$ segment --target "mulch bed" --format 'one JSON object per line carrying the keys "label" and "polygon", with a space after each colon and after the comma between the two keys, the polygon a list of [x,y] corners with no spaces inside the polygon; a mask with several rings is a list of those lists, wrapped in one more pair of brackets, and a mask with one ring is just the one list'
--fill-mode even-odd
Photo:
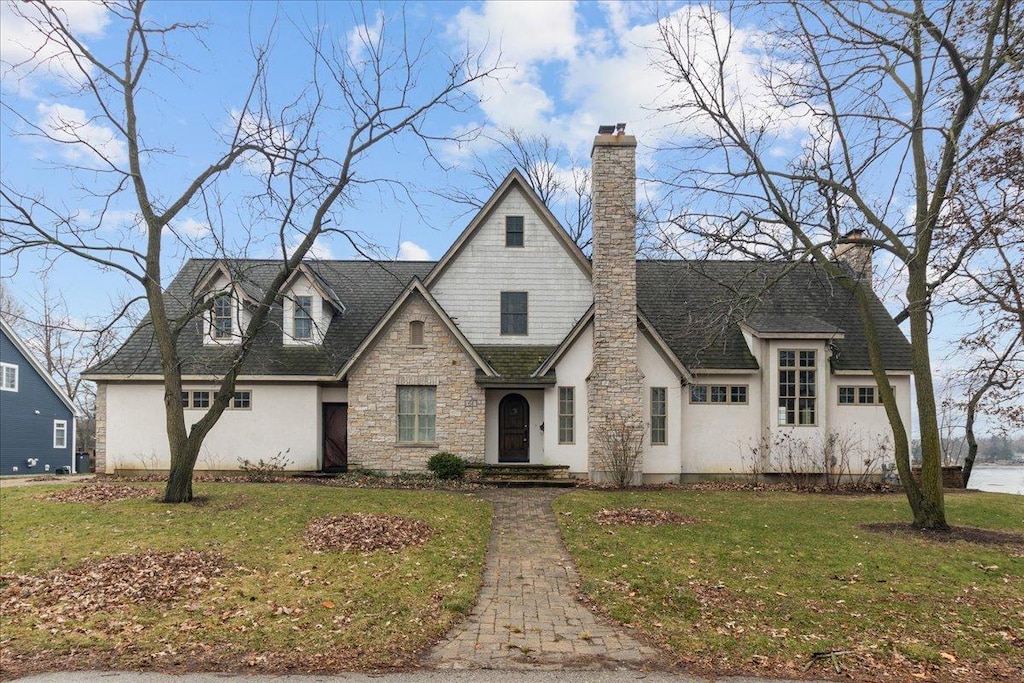
{"label": "mulch bed", "polygon": [[211,581],[222,573],[222,559],[216,552],[182,551],[174,553],[149,552],[138,554],[120,555],[87,561],[73,568],[53,570],[42,576],[16,575],[0,575],[0,611],[5,615],[25,615],[37,619],[39,629],[59,629],[67,619],[78,619],[120,607],[139,604],[167,604],[202,593],[210,587]]}
{"label": "mulch bed", "polygon": [[864,529],[877,533],[899,534],[912,536],[935,542],[946,543],[961,541],[983,545],[1004,547],[1008,546],[1024,548],[1024,534],[1018,533],[967,527],[952,527],[948,530],[934,530],[917,528],[907,523],[874,523],[861,525]]}
{"label": "mulch bed", "polygon": [[91,482],[60,490],[38,497],[44,500],[66,503],[103,503],[117,501],[137,499],[155,499],[159,492],[154,488],[129,486],[121,484],[102,482]]}
{"label": "mulch bed", "polygon": [[424,544],[433,536],[433,530],[429,525],[421,521],[394,515],[382,514],[355,513],[348,515],[316,518],[307,526],[304,536],[305,545],[314,552],[337,551],[352,551],[366,553],[382,550],[387,552],[396,553],[407,547]]}
{"label": "mulch bed", "polygon": [[602,509],[595,513],[595,520],[598,525],[649,526],[656,526],[668,524],[673,524],[677,525],[694,523],[700,521],[693,517],[678,514],[671,511],[638,507],[617,509]]}

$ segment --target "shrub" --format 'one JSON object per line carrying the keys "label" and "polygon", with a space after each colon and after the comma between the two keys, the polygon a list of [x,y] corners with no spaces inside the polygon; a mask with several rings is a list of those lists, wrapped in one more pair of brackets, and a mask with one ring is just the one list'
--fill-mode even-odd
{"label": "shrub", "polygon": [[261,459],[254,463],[248,459],[238,458],[239,467],[249,481],[263,483],[273,481],[275,477],[290,465],[291,461],[286,456],[290,449],[282,453],[280,452],[275,456],[266,461]]}
{"label": "shrub", "polygon": [[427,464],[428,469],[438,478],[447,480],[454,479],[462,479],[467,466],[467,461],[463,458],[447,452],[439,452],[432,456],[429,460]]}

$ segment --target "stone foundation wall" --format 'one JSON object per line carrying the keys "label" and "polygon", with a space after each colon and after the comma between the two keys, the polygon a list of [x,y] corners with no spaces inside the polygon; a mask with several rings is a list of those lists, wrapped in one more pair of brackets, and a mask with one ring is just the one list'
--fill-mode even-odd
{"label": "stone foundation wall", "polygon": [[103,382],[97,382],[95,402],[95,443],[94,466],[95,472],[101,474],[106,472],[107,418],[107,384]]}
{"label": "stone foundation wall", "polygon": [[[455,338],[420,295],[414,294],[402,309],[394,316],[373,347],[368,351],[349,376],[349,404],[348,429],[350,466],[360,466],[391,473],[406,471],[424,471],[429,457],[440,451],[447,451],[468,459],[483,460],[485,439],[485,392],[475,382],[476,366]],[[421,445],[398,444],[397,388],[404,385],[436,386],[436,423],[434,443]],[[423,345],[410,346],[409,325],[412,321],[424,321]]]}

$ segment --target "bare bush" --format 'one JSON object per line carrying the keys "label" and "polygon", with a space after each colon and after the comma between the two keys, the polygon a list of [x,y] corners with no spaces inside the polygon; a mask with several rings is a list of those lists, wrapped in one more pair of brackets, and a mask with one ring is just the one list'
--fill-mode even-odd
{"label": "bare bush", "polygon": [[600,448],[595,457],[595,462],[598,467],[611,481],[617,488],[624,488],[635,483],[640,478],[643,456],[643,446],[646,430],[644,424],[618,416],[597,428],[597,435]]}

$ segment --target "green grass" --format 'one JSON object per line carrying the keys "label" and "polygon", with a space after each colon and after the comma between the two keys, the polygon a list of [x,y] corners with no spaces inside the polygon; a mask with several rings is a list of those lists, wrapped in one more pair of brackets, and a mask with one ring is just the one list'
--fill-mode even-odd
{"label": "green grass", "polygon": [[[783,493],[668,491],[633,493],[577,492],[554,501],[563,534],[584,578],[583,588],[612,618],[631,625],[677,654],[678,660],[732,672],[755,671],[760,667],[799,673],[815,651],[853,651],[837,660],[842,667],[868,679],[876,673],[964,667],[980,672],[1024,671],[1024,546],[998,547],[871,532],[860,526],[867,523],[907,521],[906,501],[898,496],[836,496]],[[947,513],[956,525],[1024,533],[1024,505],[1019,497],[990,494],[947,495]],[[672,510],[701,520],[693,525],[649,527],[598,526],[593,520],[596,510],[634,506]]]}
{"label": "green grass", "polygon": [[[50,570],[73,567],[86,559],[140,551],[212,550],[224,555],[228,569],[213,589],[175,609],[136,605],[110,614],[84,614],[52,631],[31,620],[0,615],[0,644],[7,668],[14,662],[31,662],[28,668],[49,668],[72,652],[86,647],[99,664],[118,668],[182,664],[230,669],[248,662],[266,669],[374,668],[399,664],[443,634],[472,604],[480,584],[489,531],[491,505],[471,497],[436,492],[364,490],[291,484],[270,485],[203,483],[195,487],[202,504],[169,505],[148,501],[121,501],[102,504],[70,504],[39,500],[55,487],[31,487],[0,490],[0,573],[41,575]],[[381,512],[423,520],[435,530],[428,543],[396,553],[311,553],[302,544],[303,529],[313,517],[353,512]]]}

